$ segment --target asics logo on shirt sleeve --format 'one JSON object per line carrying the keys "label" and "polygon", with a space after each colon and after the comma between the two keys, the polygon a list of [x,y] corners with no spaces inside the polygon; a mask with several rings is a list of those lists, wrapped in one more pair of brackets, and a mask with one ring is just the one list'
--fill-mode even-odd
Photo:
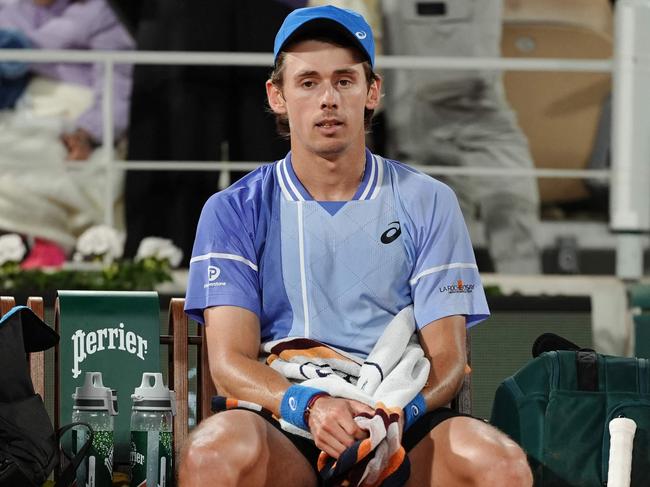
{"label": "asics logo on shirt sleeve", "polygon": [[401,229],[399,221],[394,221],[389,224],[389,228],[382,234],[380,239],[383,244],[389,244],[398,238],[401,234]]}

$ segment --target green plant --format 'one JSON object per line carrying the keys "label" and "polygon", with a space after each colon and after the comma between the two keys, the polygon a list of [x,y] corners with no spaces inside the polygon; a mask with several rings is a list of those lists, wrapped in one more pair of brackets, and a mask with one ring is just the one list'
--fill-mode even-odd
{"label": "green plant", "polygon": [[172,280],[171,269],[179,265],[183,253],[168,240],[154,237],[146,238],[141,242],[135,259],[131,260],[122,258],[123,243],[124,239],[116,230],[105,226],[91,227],[78,240],[74,261],[59,268],[33,269],[22,269],[20,263],[26,252],[22,240],[18,235],[12,234],[0,237],[0,292],[15,292],[26,291],[40,293],[63,289],[86,290],[114,290],[118,291],[153,290],[157,285]]}

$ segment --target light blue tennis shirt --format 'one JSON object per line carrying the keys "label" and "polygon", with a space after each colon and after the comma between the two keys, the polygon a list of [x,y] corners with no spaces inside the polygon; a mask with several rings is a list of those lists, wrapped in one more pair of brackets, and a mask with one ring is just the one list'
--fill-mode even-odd
{"label": "light blue tennis shirt", "polygon": [[204,206],[199,222],[191,260],[185,308],[190,317],[203,323],[203,310],[212,306],[229,305],[246,308],[259,316],[262,341],[291,337],[309,337],[363,357],[369,353],[391,319],[405,306],[413,304],[417,328],[421,328],[435,320],[452,315],[466,315],[468,328],[488,317],[489,312],[468,233],[455,194],[448,186],[399,162],[382,158],[366,150],[365,170],[360,186],[350,202],[317,202],[304,188],[293,171],[290,152],[285,159],[259,168],[225,190],[213,195]]}

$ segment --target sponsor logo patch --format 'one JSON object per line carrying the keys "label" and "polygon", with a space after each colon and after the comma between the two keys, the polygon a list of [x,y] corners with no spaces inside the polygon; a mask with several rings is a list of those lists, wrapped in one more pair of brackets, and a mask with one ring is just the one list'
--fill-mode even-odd
{"label": "sponsor logo patch", "polygon": [[455,283],[439,287],[439,291],[443,294],[445,292],[449,294],[464,293],[472,293],[475,285],[465,283],[460,279]]}
{"label": "sponsor logo patch", "polygon": [[219,276],[221,272],[220,268],[215,266],[209,266],[208,269],[208,280],[211,282],[216,280]]}
{"label": "sponsor logo patch", "polygon": [[216,266],[208,266],[208,283],[204,284],[204,288],[215,287],[225,286],[226,282],[221,281],[217,281],[221,274],[221,269]]}

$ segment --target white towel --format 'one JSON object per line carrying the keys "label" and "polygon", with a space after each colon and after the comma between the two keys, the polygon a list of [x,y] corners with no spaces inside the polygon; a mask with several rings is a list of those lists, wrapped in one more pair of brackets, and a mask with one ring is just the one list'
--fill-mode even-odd
{"label": "white towel", "polygon": [[[315,341],[302,338],[289,338],[262,344],[261,350],[267,357],[267,363],[289,379],[302,385],[323,390],[332,396],[356,400],[375,408],[379,402],[389,409],[402,408],[420,392],[426,383],[429,374],[430,364],[423,351],[415,334],[415,321],[412,306],[408,306],[398,313],[387,326],[368,357],[363,361],[343,351]],[[282,427],[289,432],[311,438],[311,434],[281,420]]]}

